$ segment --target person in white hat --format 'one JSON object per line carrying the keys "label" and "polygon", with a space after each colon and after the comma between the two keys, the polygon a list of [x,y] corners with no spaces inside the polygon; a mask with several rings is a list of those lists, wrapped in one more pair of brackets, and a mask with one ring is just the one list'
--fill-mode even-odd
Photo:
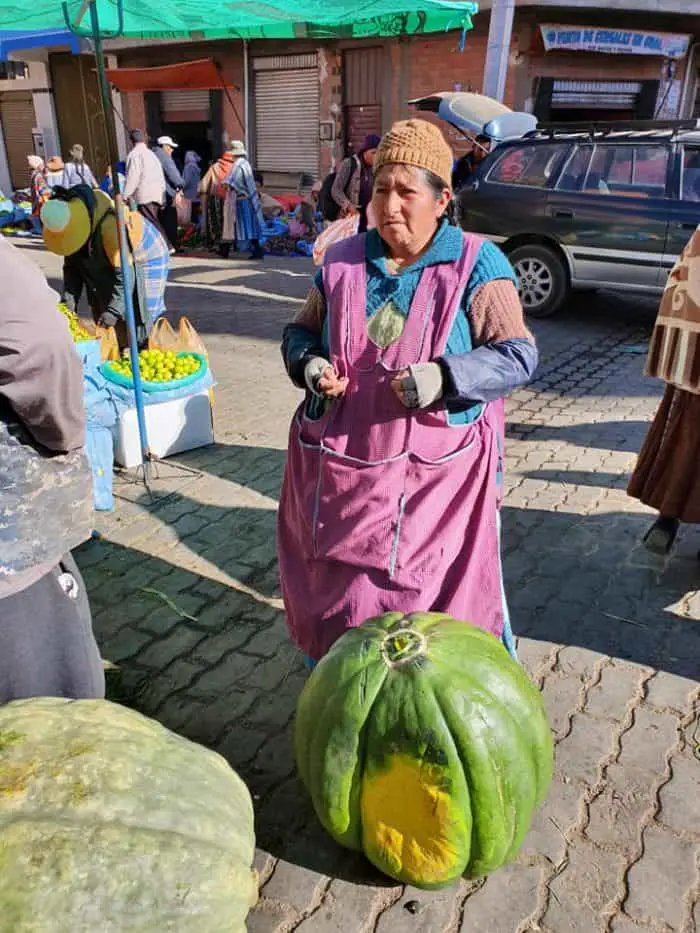
{"label": "person in white hat", "polygon": [[262,259],[264,255],[261,244],[262,230],[264,220],[259,196],[252,168],[247,158],[245,145],[242,141],[236,140],[230,143],[230,151],[233,158],[233,166],[225,182],[236,197],[236,245],[239,252],[251,249],[251,259]]}
{"label": "person in white hat", "polygon": [[173,158],[173,154],[178,145],[170,136],[165,135],[158,138],[157,147],[154,151],[161,165],[165,178],[165,200],[160,212],[160,221],[172,251],[176,250],[177,232],[177,218],[176,199],[182,196],[182,191],[184,187],[184,180]]}

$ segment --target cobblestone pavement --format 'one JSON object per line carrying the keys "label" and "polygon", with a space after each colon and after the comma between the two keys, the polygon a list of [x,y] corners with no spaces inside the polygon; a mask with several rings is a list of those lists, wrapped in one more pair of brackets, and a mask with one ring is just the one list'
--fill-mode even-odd
{"label": "cobblestone pavement", "polygon": [[[180,461],[201,471],[200,478],[174,477],[173,495],[151,508],[137,487],[120,487],[132,499],[98,520],[103,539],[87,544],[78,555],[87,581],[103,654],[120,668],[112,677],[114,694],[178,731],[221,751],[248,782],[256,802],[261,901],[249,919],[250,933],[598,933],[694,933],[700,929],[700,734],[697,679],[700,655],[700,570],[694,556],[700,544],[694,531],[686,531],[672,560],[653,558],[639,544],[650,514],[624,494],[626,479],[659,397],[660,387],[641,378],[643,356],[629,352],[648,337],[654,304],[595,295],[580,296],[561,318],[535,325],[543,360],[537,381],[508,402],[507,497],[504,512],[504,567],[521,659],[542,689],[557,739],[556,778],[517,862],[485,881],[465,882],[437,894],[406,889],[379,878],[361,858],[338,850],[318,827],[294,773],[291,732],[296,697],[306,677],[284,631],[275,562],[275,516],[289,417],[298,397],[283,376],[277,344],[281,329],[304,297],[310,268],[304,261],[229,262],[177,259],[168,298],[172,318],[185,310],[207,338],[216,375],[217,446],[183,456]],[[55,274],[59,266],[37,252],[45,268]]]}

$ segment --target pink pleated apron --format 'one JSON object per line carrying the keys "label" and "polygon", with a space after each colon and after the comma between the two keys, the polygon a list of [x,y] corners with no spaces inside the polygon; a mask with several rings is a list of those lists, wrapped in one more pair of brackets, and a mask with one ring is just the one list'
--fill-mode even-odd
{"label": "pink pleated apron", "polygon": [[329,318],[330,357],[339,374],[350,379],[344,398],[334,401],[319,420],[308,419],[303,404],[293,418],[279,513],[278,548],[282,589],[289,631],[302,652],[318,661],[345,630],[383,612],[442,611],[481,627],[500,637],[504,621],[497,521],[497,476],[503,402],[486,405],[480,417],[469,425],[452,426],[441,403],[425,410],[406,410],[390,387],[391,376],[414,363],[434,360],[443,354],[482,241],[467,235],[461,260],[428,267],[422,273],[401,338],[387,348],[376,347],[367,334],[365,236],[355,237],[333,246],[323,271]]}

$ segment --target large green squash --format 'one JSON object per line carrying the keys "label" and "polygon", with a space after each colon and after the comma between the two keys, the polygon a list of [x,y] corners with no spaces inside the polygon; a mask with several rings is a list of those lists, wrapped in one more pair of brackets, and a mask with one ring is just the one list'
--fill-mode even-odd
{"label": "large green squash", "polygon": [[17,701],[0,708],[0,932],[10,933],[244,933],[246,915],[258,896],[252,866],[255,846],[251,797],[244,783],[220,756],[180,737],[139,714],[106,701],[43,699]]}
{"label": "large green squash", "polygon": [[529,828],[533,812],[546,796],[553,772],[553,743],[540,693],[496,638],[473,626],[434,613],[403,615],[394,613],[371,620],[343,635],[313,672],[299,698],[295,733],[297,767],[322,824],[338,843],[365,853],[376,867],[397,880],[424,888],[440,888],[464,874],[473,877],[492,872],[515,856]]}

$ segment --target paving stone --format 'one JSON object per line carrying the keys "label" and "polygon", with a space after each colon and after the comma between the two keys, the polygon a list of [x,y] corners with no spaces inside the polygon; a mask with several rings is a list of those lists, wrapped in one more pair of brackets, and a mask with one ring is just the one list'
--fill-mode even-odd
{"label": "paving stone", "polygon": [[113,663],[118,664],[134,656],[140,652],[152,641],[153,637],[150,632],[140,631],[127,625],[121,628],[115,633],[106,639],[101,645],[102,656]]}
{"label": "paving stone", "polygon": [[677,757],[671,760],[673,779],[661,788],[660,794],[661,810],[658,820],[678,831],[694,833],[700,837],[700,761],[694,757],[690,759]]}
{"label": "paving stone", "polygon": [[284,695],[268,695],[259,698],[246,717],[246,722],[252,726],[262,728],[273,732],[277,731],[289,723],[294,714],[296,704]]}
{"label": "paving stone", "polygon": [[556,746],[556,764],[558,772],[569,778],[577,778],[592,784],[597,781],[601,764],[612,754],[614,746],[615,725],[606,721],[596,720],[584,714],[578,714],[573,717],[571,733]]}
{"label": "paving stone", "polygon": [[319,903],[327,881],[324,877],[303,867],[280,859],[277,864],[271,877],[262,890],[265,898],[292,908],[299,915],[313,907],[315,902]]}
{"label": "paving stone", "polygon": [[493,933],[497,930],[514,930],[526,919],[535,912],[538,900],[538,888],[542,878],[542,868],[511,864],[489,877],[481,888],[467,898],[463,908],[463,919],[458,933]]}
{"label": "paving stone", "polygon": [[631,729],[622,736],[619,763],[625,766],[632,766],[662,775],[666,767],[666,754],[674,748],[678,740],[678,720],[673,715],[654,711],[642,707],[634,712],[634,723]]}
{"label": "paving stone", "polygon": [[669,708],[681,711],[687,710],[691,695],[699,689],[697,680],[681,677],[659,670],[647,684],[647,701],[650,705],[661,708]]}
{"label": "paving stone", "polygon": [[268,739],[267,733],[259,730],[253,729],[238,724],[218,743],[217,750],[234,768],[238,768],[242,764],[253,759],[260,749]]}
{"label": "paving stone", "polygon": [[246,653],[260,655],[264,657],[275,657],[282,647],[289,644],[289,636],[286,628],[281,625],[276,624],[257,632],[246,645]]}
{"label": "paving stone", "polygon": [[191,629],[181,620],[167,637],[155,641],[139,655],[139,662],[146,667],[156,670],[161,670],[168,666],[174,660],[193,648],[204,637],[202,633]]}
{"label": "paving stone", "polygon": [[695,882],[695,857],[698,851],[698,847],[677,838],[668,830],[652,825],[644,831],[644,852],[641,859],[630,868],[628,880],[629,893],[624,906],[625,912],[635,919],[666,922],[673,930],[679,930],[684,916],[683,899]]}
{"label": "paving stone", "polygon": [[522,851],[523,855],[532,857],[545,856],[554,864],[560,864],[566,852],[566,837],[570,829],[578,822],[582,805],[583,787],[577,783],[571,781],[567,783],[555,777],[545,802],[535,814],[531,828],[525,840]]}
{"label": "paving stone", "polygon": [[627,714],[628,704],[632,703],[639,689],[641,680],[641,673],[639,669],[626,665],[614,663],[602,669],[600,682],[590,690],[584,710],[590,715],[605,717],[619,721],[623,720]]}
{"label": "paving stone", "polygon": [[552,730],[558,736],[563,736],[568,732],[571,718],[579,705],[583,686],[579,678],[571,677],[564,677],[554,673],[547,676],[544,683],[542,694]]}
{"label": "paving stone", "polygon": [[262,897],[254,910],[249,914],[246,923],[247,933],[277,933],[285,929],[289,929],[295,918],[294,912],[290,907],[276,903],[272,903]]}
{"label": "paving stone", "polygon": [[277,689],[291,670],[291,666],[295,660],[294,656],[290,657],[286,652],[279,657],[265,661],[255,658],[255,664],[245,678],[245,682],[256,692],[268,693]]}
{"label": "paving stone", "polygon": [[252,624],[241,621],[224,632],[219,634],[207,634],[192,651],[192,660],[204,667],[214,666],[230,653],[239,649],[246,644],[256,631]]}
{"label": "paving stone", "polygon": [[244,677],[255,667],[256,659],[242,654],[238,651],[234,651],[204,673],[198,680],[195,686],[196,693],[203,695],[209,694],[217,695],[241,683]]}
{"label": "paving stone", "polygon": [[375,933],[439,933],[452,927],[457,918],[461,899],[461,885],[452,885],[447,889],[439,891],[426,891],[406,886],[400,899],[387,910],[383,912],[375,929]]}
{"label": "paving stone", "polygon": [[601,928],[600,918],[603,913],[613,905],[624,872],[625,862],[620,854],[596,848],[591,842],[579,840],[568,849],[568,861],[564,870],[549,883],[549,900],[542,924],[550,933],[593,933]]}
{"label": "paving stone", "polygon": [[600,662],[603,656],[596,651],[591,651],[587,648],[581,648],[577,646],[567,645],[559,651],[559,660],[557,666],[564,674],[577,674],[581,677],[589,678],[593,672],[595,668]]}
{"label": "paving stone", "polygon": [[371,919],[379,912],[384,898],[381,893],[370,888],[364,888],[342,880],[333,880],[319,909],[297,927],[296,933],[347,933],[351,930],[361,931],[370,928]]}
{"label": "paving stone", "polygon": [[595,842],[602,845],[613,845],[623,848],[625,852],[633,853],[638,846],[644,817],[652,810],[655,800],[655,792],[659,779],[657,774],[632,767],[625,767],[615,764],[607,768],[605,789],[589,806],[589,821],[586,831],[587,836]]}
{"label": "paving stone", "polygon": [[652,928],[645,924],[638,924],[629,918],[621,914],[613,919],[611,929],[611,933],[646,933]]}

